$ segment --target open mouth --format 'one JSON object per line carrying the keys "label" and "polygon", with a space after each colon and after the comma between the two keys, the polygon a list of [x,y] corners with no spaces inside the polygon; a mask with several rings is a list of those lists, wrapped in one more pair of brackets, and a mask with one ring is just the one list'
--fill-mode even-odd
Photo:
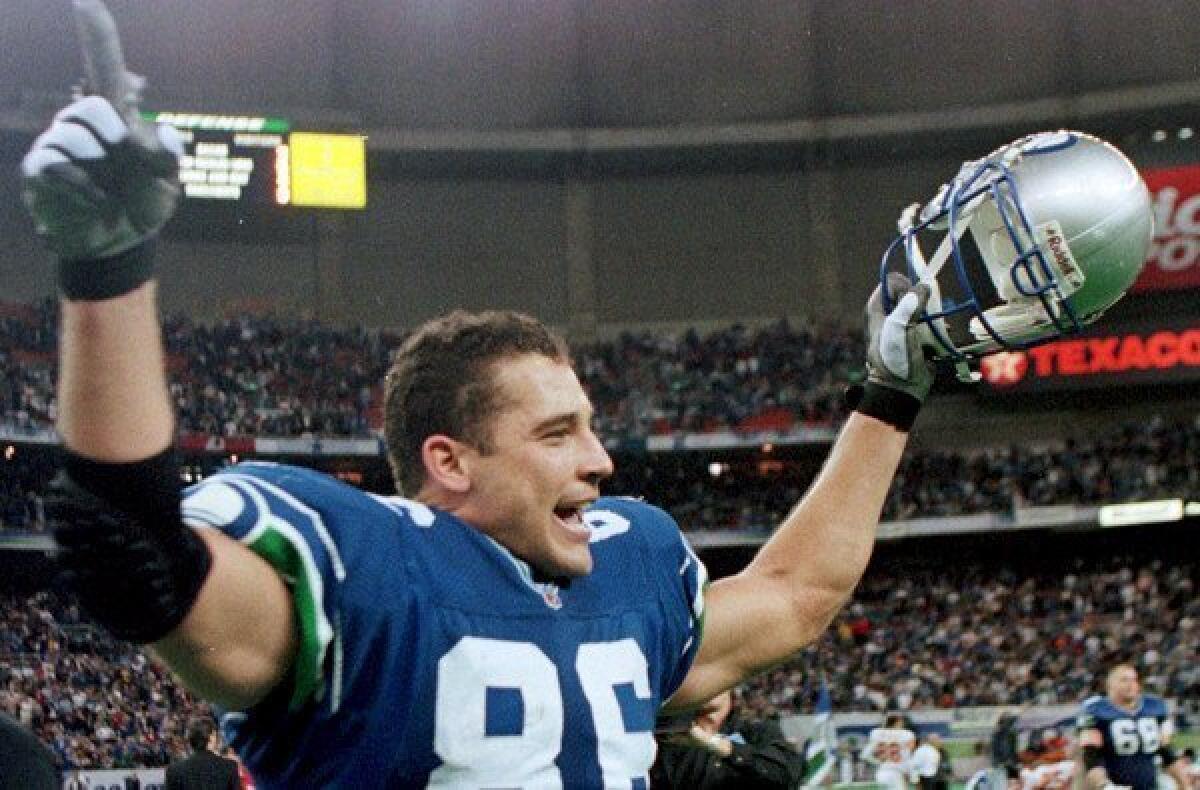
{"label": "open mouth", "polygon": [[556,519],[575,540],[582,542],[590,540],[591,531],[583,519],[583,505],[563,505],[555,508],[553,512]]}

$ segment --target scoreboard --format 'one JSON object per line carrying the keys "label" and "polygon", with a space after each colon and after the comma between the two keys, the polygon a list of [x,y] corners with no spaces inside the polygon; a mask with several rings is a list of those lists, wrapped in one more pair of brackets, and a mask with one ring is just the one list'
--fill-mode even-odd
{"label": "scoreboard", "polygon": [[292,131],[290,122],[277,118],[172,112],[142,113],[146,121],[172,124],[184,139],[185,154],[181,162],[180,176],[185,198],[250,204],[343,209],[360,209],[366,206],[365,138],[360,135]]}

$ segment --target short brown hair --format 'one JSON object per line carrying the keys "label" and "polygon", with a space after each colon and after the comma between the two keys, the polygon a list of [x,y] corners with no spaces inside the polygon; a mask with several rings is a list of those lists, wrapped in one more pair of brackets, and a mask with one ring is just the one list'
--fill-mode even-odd
{"label": "short brown hair", "polygon": [[499,407],[491,366],[503,358],[526,354],[539,354],[558,361],[570,362],[566,342],[534,317],[512,311],[489,311],[474,313],[457,310],[420,326],[399,348],[385,381],[384,426],[388,455],[399,492],[414,496],[426,480],[421,448],[428,436],[443,434],[468,443],[483,452],[489,452],[490,432],[488,419]]}

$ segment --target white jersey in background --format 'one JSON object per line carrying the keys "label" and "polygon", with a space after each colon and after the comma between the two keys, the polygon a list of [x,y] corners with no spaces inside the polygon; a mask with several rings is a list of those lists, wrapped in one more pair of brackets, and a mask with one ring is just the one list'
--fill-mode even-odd
{"label": "white jersey in background", "polygon": [[1029,768],[1022,768],[1021,773],[1022,790],[1071,790],[1076,766],[1075,760],[1065,760],[1057,762],[1044,764]]}
{"label": "white jersey in background", "polygon": [[909,730],[896,728],[877,728],[869,732],[867,744],[863,751],[865,758],[876,765],[875,781],[891,790],[908,790],[908,774],[911,769],[911,760],[916,744],[916,735]]}
{"label": "white jersey in background", "polygon": [[941,761],[941,754],[931,743],[923,743],[914,751],[910,761],[910,779],[918,781],[922,779],[932,779],[936,777]]}

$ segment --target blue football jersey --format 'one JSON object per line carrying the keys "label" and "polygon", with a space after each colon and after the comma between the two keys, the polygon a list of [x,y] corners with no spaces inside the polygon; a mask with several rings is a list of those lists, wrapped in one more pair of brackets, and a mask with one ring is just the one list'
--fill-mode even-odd
{"label": "blue football jersey", "polygon": [[1104,696],[1094,696],[1085,701],[1077,718],[1077,726],[1080,731],[1095,729],[1101,733],[1103,740],[1104,766],[1110,780],[1116,784],[1127,785],[1137,790],[1154,790],[1158,784],[1155,758],[1169,736],[1168,710],[1164,701],[1156,696],[1143,694],[1136,709],[1132,711],[1118,706]]}
{"label": "blue football jersey", "polygon": [[593,572],[563,587],[537,581],[527,565],[488,537],[453,516],[406,499],[370,495],[310,469],[248,462],[211,477],[186,492],[183,517],[190,526],[219,529],[261,555],[285,578],[293,593],[301,644],[288,682],[251,710],[223,715],[222,728],[262,788],[644,788],[655,751],[652,729],[657,710],[682,682],[699,647],[706,572],[669,515],[634,499],[602,498],[584,514],[592,532]]}

